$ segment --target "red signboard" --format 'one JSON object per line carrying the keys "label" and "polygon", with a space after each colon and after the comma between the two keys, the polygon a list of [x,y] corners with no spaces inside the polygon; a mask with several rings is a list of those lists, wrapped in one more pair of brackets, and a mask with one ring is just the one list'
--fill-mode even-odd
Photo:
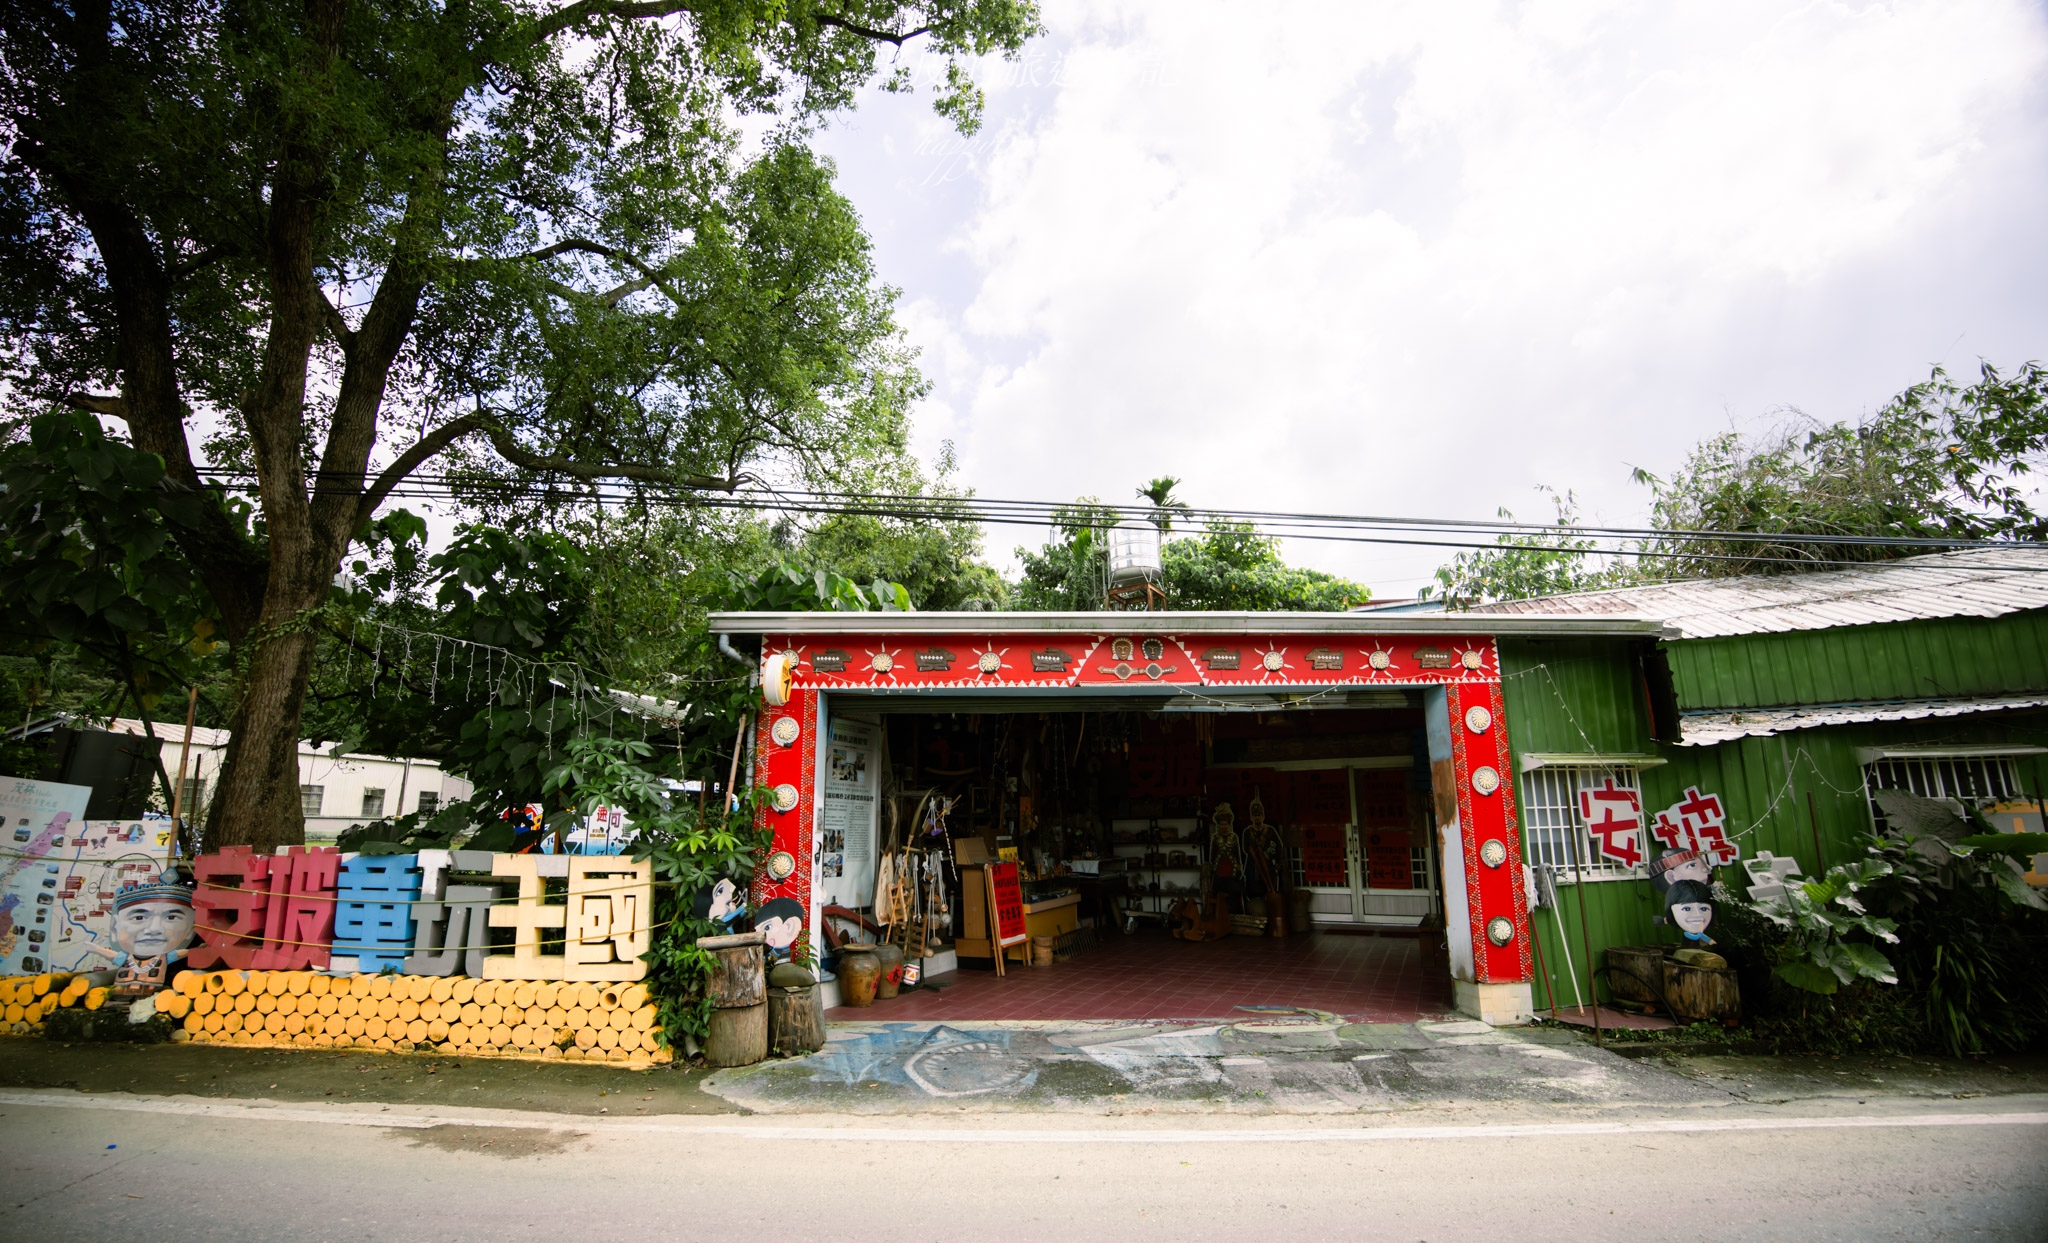
{"label": "red signboard", "polygon": [[997,942],[1004,947],[1028,940],[1019,875],[1019,865],[1013,861],[987,864]]}
{"label": "red signboard", "polygon": [[1305,885],[1319,887],[1346,887],[1349,883],[1345,846],[1345,829],[1340,825],[1303,825],[1302,830],[1302,852]]}
{"label": "red signboard", "polygon": [[1366,832],[1365,849],[1368,886],[1373,889],[1410,889],[1414,883],[1411,867],[1410,836],[1407,831],[1391,830],[1375,830]]}
{"label": "red signboard", "polygon": [[1498,656],[1490,638],[1404,636],[1307,638],[1296,636],[1212,636],[1145,633],[1070,635],[1001,632],[941,634],[811,634],[766,636],[769,650],[789,653],[798,689],[913,689],[1173,685],[1222,687],[1364,685],[1432,685],[1495,682],[1499,676]]}
{"label": "red signboard", "polygon": [[1356,775],[1360,826],[1370,828],[1405,828],[1409,826],[1409,790],[1411,783],[1411,770],[1403,768],[1359,770]]}

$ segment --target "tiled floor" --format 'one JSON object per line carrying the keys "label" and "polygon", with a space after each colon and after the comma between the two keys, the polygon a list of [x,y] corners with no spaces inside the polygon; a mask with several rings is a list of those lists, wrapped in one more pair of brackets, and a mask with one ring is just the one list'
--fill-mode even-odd
{"label": "tiled floor", "polygon": [[1130,934],[1107,933],[1097,945],[1047,969],[1012,965],[1002,979],[991,971],[961,970],[944,990],[921,989],[863,1008],[840,1007],[826,1013],[827,1020],[1168,1019],[1245,1018],[1237,1006],[1296,1006],[1334,1012],[1367,1021],[1406,1022],[1448,1011],[1448,971],[1440,959],[1427,969],[1416,937],[1313,933],[1281,939],[1231,936],[1214,942],[1181,942],[1154,928]]}

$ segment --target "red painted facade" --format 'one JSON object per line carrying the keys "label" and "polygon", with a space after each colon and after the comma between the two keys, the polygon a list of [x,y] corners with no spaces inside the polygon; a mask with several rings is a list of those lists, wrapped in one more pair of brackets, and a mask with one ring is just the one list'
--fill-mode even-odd
{"label": "red painted facade", "polygon": [[[779,883],[757,875],[754,901],[790,896],[810,911],[820,691],[933,693],[933,710],[944,711],[943,692],[1018,689],[1017,711],[1034,711],[1038,696],[1119,686],[1242,691],[1384,686],[1446,688],[1471,940],[1478,983],[1515,983],[1531,979],[1519,828],[1496,645],[1490,638],[1410,636],[1194,635],[1133,631],[1092,635],[1027,634],[764,635],[764,654],[790,654],[795,687],[786,706],[762,706],[757,729],[755,782],[771,791],[785,785],[795,792],[794,806],[783,812],[764,800],[761,822],[774,831],[773,850],[787,851],[799,862],[794,875]],[[787,747],[773,741],[773,724],[784,716],[797,721],[801,735]],[[1513,932],[1504,946],[1490,940],[1486,929],[1497,917],[1508,920]],[[1499,840],[1505,852],[1499,866],[1488,865],[1482,853],[1488,840]],[[1489,710],[1485,730],[1469,728],[1466,713],[1475,706]],[[1475,789],[1474,774],[1490,768],[1492,790]]]}

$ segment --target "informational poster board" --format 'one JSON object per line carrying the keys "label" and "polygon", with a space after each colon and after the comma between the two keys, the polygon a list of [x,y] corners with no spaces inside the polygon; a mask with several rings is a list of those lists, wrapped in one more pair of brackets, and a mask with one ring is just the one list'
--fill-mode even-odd
{"label": "informational poster board", "polygon": [[1018,864],[999,862],[987,865],[989,883],[992,893],[991,903],[995,919],[996,939],[999,945],[1006,947],[1028,940]]}
{"label": "informational poster board", "polygon": [[1414,887],[1410,835],[1407,830],[1368,830],[1365,834],[1365,859],[1368,886],[1375,890],[1406,890]]}
{"label": "informational poster board", "polygon": [[825,767],[816,888],[822,902],[856,908],[872,903],[875,874],[878,815],[878,775],[879,725],[846,717],[831,720]]}
{"label": "informational poster board", "polygon": [[0,777],[0,811],[6,826],[0,858],[0,975],[103,968],[107,961],[87,951],[88,944],[116,948],[110,925],[113,895],[124,882],[157,879],[167,861],[171,842],[170,822],[137,820],[87,822],[82,818],[92,790],[88,787]]}
{"label": "informational poster board", "polygon": [[1346,829],[1341,825],[1308,824],[1301,827],[1302,841],[1301,849],[1305,884],[1312,887],[1339,888],[1348,887],[1350,883],[1346,856]]}

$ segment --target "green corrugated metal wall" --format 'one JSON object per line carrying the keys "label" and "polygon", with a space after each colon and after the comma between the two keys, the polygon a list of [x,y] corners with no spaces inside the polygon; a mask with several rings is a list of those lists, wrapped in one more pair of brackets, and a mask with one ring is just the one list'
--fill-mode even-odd
{"label": "green corrugated metal wall", "polygon": [[[2048,712],[2028,711],[1816,728],[1704,747],[1659,746],[1651,742],[1641,690],[1624,642],[1504,640],[1500,643],[1510,744],[1516,752],[1654,753],[1668,762],[1642,771],[1645,811],[1669,807],[1691,786],[1721,797],[1745,859],[1762,850],[1795,857],[1807,875],[1844,860],[1871,823],[1857,748],[1910,746],[2048,745]],[[1970,620],[1667,643],[1684,709],[1926,697],[1939,694],[2001,694],[2041,688],[2048,682],[2048,612],[1985,622]],[[1544,969],[1551,978],[1535,983],[1535,1004],[1575,1005],[1566,952],[1583,990],[1588,977],[1588,944],[1595,962],[1608,944],[1676,944],[1677,931],[1651,921],[1663,912],[1647,879],[1560,886],[1561,910],[1538,910],[1532,918]],[[2021,783],[2030,796],[2040,796],[2048,763],[2021,760]],[[1914,677],[1935,680],[1915,690]]]}
{"label": "green corrugated metal wall", "polygon": [[1777,706],[1996,694],[2048,689],[2048,609],[1993,619],[1957,618],[1667,643],[1678,696],[1685,708]]}
{"label": "green corrugated metal wall", "polygon": [[[1503,640],[1500,645],[1509,742],[1514,752],[1649,753],[1658,750],[1649,739],[1647,711],[1625,642]],[[1535,1005],[1548,1009],[1553,989],[1558,1006],[1574,1006],[1573,973],[1582,991],[1588,984],[1587,940],[1596,959],[1606,945],[1652,943],[1650,918],[1662,912],[1650,882],[1630,880],[1559,886],[1560,909],[1542,909],[1531,913],[1541,966],[1534,988]],[[1522,806],[1527,796],[1518,782]]]}

